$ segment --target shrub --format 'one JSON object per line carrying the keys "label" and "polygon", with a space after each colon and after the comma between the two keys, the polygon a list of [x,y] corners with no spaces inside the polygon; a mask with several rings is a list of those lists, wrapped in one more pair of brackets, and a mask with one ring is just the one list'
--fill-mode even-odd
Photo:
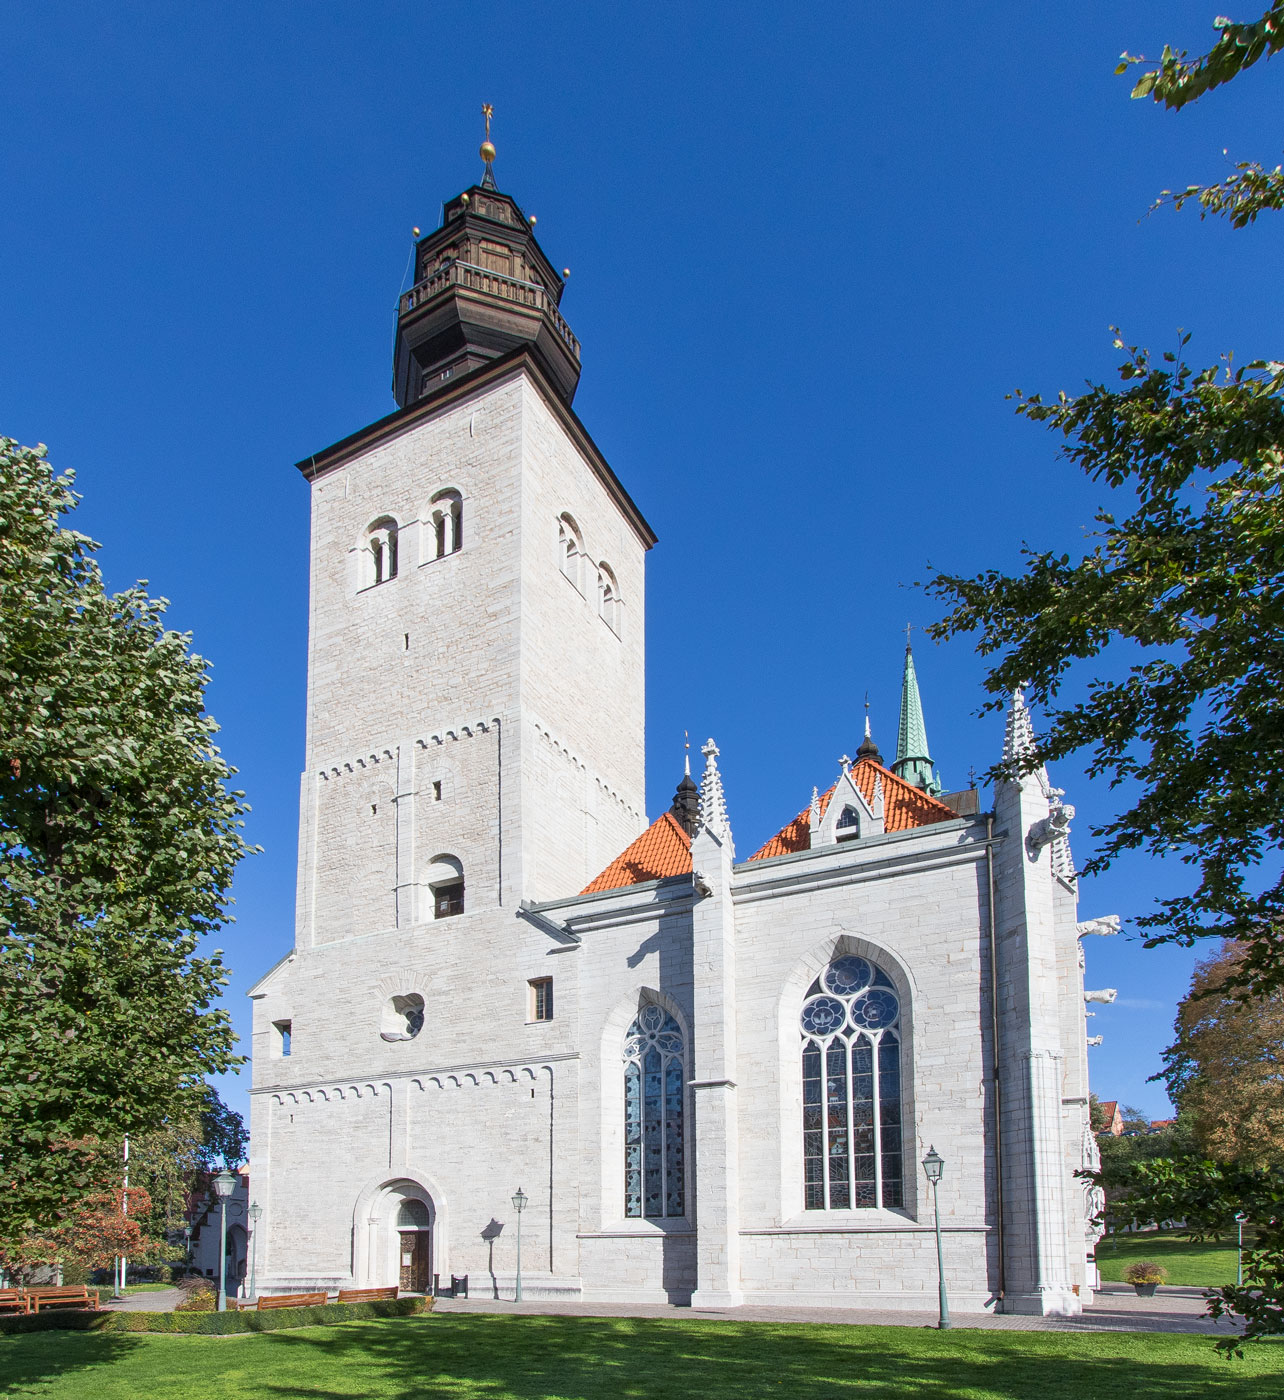
{"label": "shrub", "polygon": [[229,1335],[366,1320],[420,1316],[431,1309],[433,1299],[415,1297],[358,1303],[240,1312],[172,1312],[168,1313],[58,1310],[40,1314],[0,1316],[0,1334],[58,1330],[89,1330],[113,1334],[150,1333]]}
{"label": "shrub", "polygon": [[217,1301],[217,1296],[214,1291],[207,1286],[202,1286],[184,1291],[186,1295],[183,1301],[176,1305],[174,1312],[207,1313],[216,1311]]}
{"label": "shrub", "polygon": [[1123,1272],[1124,1281],[1133,1284],[1161,1284],[1165,1282],[1168,1276],[1165,1267],[1153,1261],[1137,1261],[1128,1265]]}

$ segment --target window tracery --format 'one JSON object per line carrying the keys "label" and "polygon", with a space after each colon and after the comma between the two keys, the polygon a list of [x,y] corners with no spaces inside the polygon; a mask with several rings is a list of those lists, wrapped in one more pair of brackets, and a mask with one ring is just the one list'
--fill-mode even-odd
{"label": "window tracery", "polygon": [[858,956],[843,956],[834,960],[810,986],[801,1013],[803,1104],[804,1191],[806,1209],[899,1208],[904,1204],[903,1173],[900,1002],[892,982],[876,964]]}
{"label": "window tracery", "polygon": [[625,1131],[625,1217],[660,1219],[685,1215],[684,1109],[685,1086],[685,1040],[676,1020],[658,1004],[644,1005],[626,1032],[624,1047]]}

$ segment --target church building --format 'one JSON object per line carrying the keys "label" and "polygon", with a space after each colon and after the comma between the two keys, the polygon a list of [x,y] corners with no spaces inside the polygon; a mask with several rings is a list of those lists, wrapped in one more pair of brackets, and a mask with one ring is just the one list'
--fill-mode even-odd
{"label": "church building", "polygon": [[[564,286],[516,201],[496,187],[488,137],[483,180],[445,204],[441,226],[417,241],[414,285],[400,300],[392,374],[397,411],[298,464],[312,491],[306,766],[301,780],[295,947],[254,986],[251,1178],[262,1213],[253,1247],[260,1293],[394,1285],[416,1292],[467,1274],[472,1296],[514,1297],[532,1299],[903,1308],[936,1306],[938,1207],[949,1301],[958,1312],[1076,1313],[1094,1288],[1095,1201],[1075,1173],[1096,1160],[1088,1116],[1086,996],[1080,938],[1118,921],[1079,922],[1067,807],[1042,770],[996,787],[992,812],[980,812],[976,790],[943,793],[929,750],[909,647],[895,760],[886,764],[870,734],[828,773],[799,773],[799,808],[758,851],[738,853],[713,740],[656,821],[647,821],[644,788],[644,562],[657,537],[573,410],[581,347],[559,309]],[[1019,694],[1008,712],[1004,757],[1017,760],[1033,740]],[[935,1194],[920,1163],[932,1147],[945,1164]]]}

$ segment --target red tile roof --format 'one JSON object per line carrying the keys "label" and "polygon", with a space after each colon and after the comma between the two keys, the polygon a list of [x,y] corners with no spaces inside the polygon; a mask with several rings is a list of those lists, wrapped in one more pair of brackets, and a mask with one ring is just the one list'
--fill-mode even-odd
{"label": "red tile roof", "polygon": [[[691,840],[672,814],[666,811],[583,890],[581,894],[602,892],[692,872]],[[863,759],[850,770],[859,789],[872,806],[876,776],[883,777],[885,831],[894,832],[921,827],[952,819],[957,815],[953,810],[918,790],[872,759]],[[806,809],[748,859],[758,860],[810,849],[810,809]],[[837,782],[819,798],[822,818],[836,787]]]}
{"label": "red tile roof", "polygon": [[[886,832],[908,830],[954,819],[957,814],[944,804],[917,789],[871,758],[866,758],[855,764],[851,771],[856,786],[869,803],[873,804],[876,777],[881,776],[884,790],[884,828]],[[810,807],[808,807],[748,859],[759,860],[810,849]],[[837,785],[836,781],[820,798],[820,813],[823,818]]]}
{"label": "red tile roof", "polygon": [[620,888],[691,872],[692,864],[690,837],[670,812],[666,811],[580,893],[587,894]]}

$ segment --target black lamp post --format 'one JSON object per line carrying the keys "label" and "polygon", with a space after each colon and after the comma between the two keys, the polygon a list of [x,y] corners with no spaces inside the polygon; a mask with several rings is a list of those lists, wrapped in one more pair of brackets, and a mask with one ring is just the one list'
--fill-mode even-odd
{"label": "black lamp post", "polygon": [[517,1266],[515,1288],[515,1302],[521,1302],[523,1298],[521,1266],[521,1220],[528,1198],[519,1186],[517,1191],[512,1198],[512,1203],[517,1215]]}
{"label": "black lamp post", "polygon": [[227,1201],[235,1189],[236,1179],[233,1173],[226,1169],[214,1175],[212,1185],[220,1206],[220,1239],[219,1276],[217,1300],[217,1311],[225,1311],[227,1306],[226,1283],[226,1213]]}
{"label": "black lamp post", "polygon": [[951,1329],[944,1271],[942,1242],[939,1209],[938,1186],[943,1174],[944,1160],[931,1146],[921,1164],[932,1187],[938,1266],[939,1292],[939,1313],[938,1330],[946,1330]]}

